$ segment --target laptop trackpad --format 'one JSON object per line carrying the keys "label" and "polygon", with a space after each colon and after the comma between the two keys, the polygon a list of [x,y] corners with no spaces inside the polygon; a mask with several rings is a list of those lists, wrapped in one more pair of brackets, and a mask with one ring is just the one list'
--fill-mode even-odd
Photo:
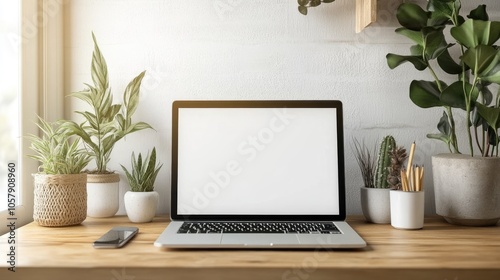
{"label": "laptop trackpad", "polygon": [[223,234],[221,244],[248,245],[259,245],[272,246],[275,244],[299,244],[298,238],[296,234]]}

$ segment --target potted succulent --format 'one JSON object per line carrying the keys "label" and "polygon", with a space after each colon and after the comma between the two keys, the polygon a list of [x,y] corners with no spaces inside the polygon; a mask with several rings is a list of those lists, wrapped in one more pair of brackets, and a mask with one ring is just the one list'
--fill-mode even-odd
{"label": "potted succulent", "polygon": [[86,84],[87,89],[70,95],[83,101],[90,106],[91,111],[77,111],[76,113],[84,117],[84,121],[79,124],[73,121],[65,122],[64,127],[68,133],[79,136],[95,162],[96,169],[88,172],[88,216],[95,217],[109,217],[115,215],[119,207],[119,174],[109,170],[107,167],[114,145],[126,135],[144,129],[152,127],[144,122],[133,123],[132,116],[137,108],[139,100],[139,91],[145,72],[142,72],[127,85],[123,95],[123,104],[114,104],[108,78],[108,71],[106,61],[99,48],[94,34],[92,34],[94,45],[91,67],[91,73],[93,85]]}
{"label": "potted succulent", "polygon": [[[395,29],[397,33],[405,36],[416,44],[410,48],[410,55],[388,54],[386,58],[390,69],[395,68],[406,62],[411,63],[418,71],[429,70],[431,81],[415,80],[410,83],[409,95],[414,104],[422,108],[439,107],[443,109],[443,115],[440,119],[437,126],[439,134],[428,134],[428,137],[444,141],[451,154],[434,155],[432,161],[435,198],[437,214],[441,215],[450,223],[466,225],[495,225],[500,218],[500,160],[498,153],[500,118],[500,95],[491,93],[489,86],[493,84],[500,85],[500,49],[495,45],[500,36],[500,22],[490,21],[484,5],[480,5],[469,13],[466,19],[460,15],[461,5],[460,0],[429,0],[425,9],[414,3],[402,3],[397,10],[397,18],[402,27]],[[469,155],[462,154],[457,139],[459,133],[467,135]],[[465,127],[458,127],[455,119],[457,112],[463,112],[466,119]],[[451,43],[446,40],[451,37]],[[438,66],[442,71],[436,71]]]}
{"label": "potted succulent", "polygon": [[124,199],[125,207],[127,215],[132,222],[141,223],[152,221],[156,213],[159,197],[158,193],[154,189],[154,183],[162,165],[157,166],[156,159],[156,150],[154,147],[150,156],[149,152],[143,160],[140,152],[137,158],[136,158],[134,153],[132,153],[131,160],[131,167],[130,171],[122,165],[121,166],[126,175],[126,177],[130,186],[130,190],[125,193]]}
{"label": "potted succulent", "polygon": [[355,152],[356,159],[360,168],[364,183],[364,187],[360,188],[361,205],[363,214],[368,222],[383,224],[387,224],[391,222],[390,209],[390,189],[397,189],[400,184],[399,174],[404,162],[406,159],[406,150],[401,147],[397,147],[395,139],[391,135],[387,135],[383,140],[380,146],[377,161],[370,151],[364,144],[362,145],[357,141],[354,142]]}
{"label": "potted succulent", "polygon": [[65,134],[61,126],[64,121],[49,123],[40,118],[38,126],[41,132],[41,136],[30,135],[31,141],[30,149],[34,151],[35,155],[29,155],[29,157],[40,162],[39,172],[34,175],[35,186],[34,191],[34,208],[33,217],[35,222],[42,226],[66,226],[79,224],[84,221],[86,217],[87,201],[86,184],[87,180],[87,174],[81,172],[89,162],[90,158],[89,154],[83,149],[79,148],[79,139],[71,140],[69,135]]}

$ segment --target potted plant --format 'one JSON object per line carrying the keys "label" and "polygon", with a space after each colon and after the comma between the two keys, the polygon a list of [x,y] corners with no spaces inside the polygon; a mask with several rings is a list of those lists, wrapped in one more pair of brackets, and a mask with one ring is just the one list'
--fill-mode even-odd
{"label": "potted plant", "polygon": [[92,34],[94,45],[91,67],[91,73],[93,85],[86,84],[87,89],[70,95],[83,101],[90,106],[90,111],[77,111],[76,113],[84,117],[84,121],[79,124],[73,121],[65,122],[64,127],[68,133],[79,136],[95,162],[96,169],[88,172],[88,216],[95,217],[109,217],[115,215],[119,207],[119,174],[109,170],[107,167],[114,145],[126,135],[144,129],[152,127],[144,122],[133,123],[132,116],[137,108],[139,100],[139,91],[145,71],[136,76],[127,86],[123,94],[123,104],[114,104],[108,78],[108,71],[106,61],[99,48],[94,34]]}
{"label": "potted plant", "polygon": [[40,136],[30,135],[31,141],[30,149],[34,151],[35,155],[29,155],[29,157],[40,162],[39,172],[34,175],[35,186],[34,191],[34,208],[33,217],[35,222],[42,226],[66,226],[79,224],[84,221],[86,217],[87,201],[86,184],[87,178],[87,174],[81,172],[89,162],[90,158],[89,154],[83,149],[79,148],[79,138],[71,141],[69,135],[65,134],[61,126],[64,121],[60,121],[53,123],[49,123],[40,118],[38,126],[42,134]]}
{"label": "potted plant", "polygon": [[158,193],[154,189],[154,183],[162,165],[157,166],[156,159],[156,150],[154,147],[150,156],[149,152],[143,160],[140,152],[136,160],[135,153],[132,153],[131,160],[131,167],[130,171],[122,165],[121,166],[126,175],[126,177],[130,186],[130,190],[125,193],[124,199],[125,207],[127,215],[131,221],[137,223],[150,222],[155,216],[159,198]]}
{"label": "potted plant", "polygon": [[[397,10],[397,18],[402,27],[395,29],[397,33],[405,36],[416,44],[410,48],[410,55],[398,55],[389,53],[386,58],[390,69],[395,68],[406,62],[411,63],[418,71],[429,70],[431,81],[415,80],[410,83],[409,95],[414,104],[422,108],[442,107],[444,112],[437,125],[439,133],[426,135],[430,138],[441,140],[447,145],[450,153],[432,156],[432,163],[436,211],[450,223],[466,225],[495,225],[500,218],[500,160],[498,153],[500,118],[500,95],[491,93],[489,86],[493,84],[500,84],[500,50],[495,44],[500,37],[500,22],[490,21],[484,4],[469,12],[467,20],[460,15],[461,5],[460,0],[429,0],[425,9],[414,3],[402,3]],[[458,131],[467,136],[469,155],[462,154],[458,144]],[[464,113],[466,120],[464,127],[458,127],[455,121],[456,111]],[[451,38],[453,42],[449,43],[446,38]],[[436,71],[438,66],[442,71]]]}
{"label": "potted plant", "polygon": [[366,146],[361,144],[357,141],[354,142],[355,152],[356,159],[360,168],[365,187],[360,188],[361,205],[363,214],[368,222],[383,224],[387,224],[391,222],[390,209],[390,189],[396,189],[400,183],[399,178],[396,174],[399,174],[403,163],[406,159],[406,150],[401,147],[397,148],[395,140],[392,136],[388,135],[383,140],[380,146],[377,161],[375,161],[375,158]]}

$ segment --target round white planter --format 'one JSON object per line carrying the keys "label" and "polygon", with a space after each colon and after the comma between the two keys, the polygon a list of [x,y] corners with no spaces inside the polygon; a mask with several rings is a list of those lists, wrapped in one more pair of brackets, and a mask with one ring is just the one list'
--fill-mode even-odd
{"label": "round white planter", "polygon": [[495,158],[471,157],[466,155],[456,154],[440,154],[432,157],[432,166],[434,186],[436,210],[437,214],[443,216],[448,223],[470,226],[482,226],[495,225],[500,219],[500,158]]}
{"label": "round white planter", "polygon": [[156,191],[148,192],[137,192],[127,191],[124,196],[124,203],[127,215],[130,221],[136,223],[140,223],[151,222],[155,216],[158,203],[159,199],[159,195]]}
{"label": "round white planter", "polygon": [[365,219],[369,222],[380,224],[388,224],[391,222],[390,207],[390,189],[375,188],[371,188],[361,187],[360,190],[362,211]]}
{"label": "round white planter", "polygon": [[390,193],[391,215],[391,224],[394,228],[403,229],[419,229],[423,228],[424,222],[425,195],[424,191],[413,192],[407,191],[395,190],[391,190]]}
{"label": "round white planter", "polygon": [[101,218],[114,216],[117,212],[119,208],[119,184],[120,178],[118,173],[114,173],[112,174],[88,174],[87,181],[87,216]]}

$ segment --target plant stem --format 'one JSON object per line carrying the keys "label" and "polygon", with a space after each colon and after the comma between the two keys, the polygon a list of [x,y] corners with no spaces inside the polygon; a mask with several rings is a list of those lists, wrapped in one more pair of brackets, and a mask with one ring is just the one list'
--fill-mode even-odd
{"label": "plant stem", "polygon": [[[455,123],[452,110],[450,106],[444,106],[445,109],[447,114],[450,125],[451,133],[451,144],[453,148],[454,153],[460,153],[459,150],[457,140],[455,127]],[[427,62],[428,68],[435,81],[439,91],[441,95],[443,91],[441,83],[435,72],[430,64],[428,60],[425,62]]]}
{"label": "plant stem", "polygon": [[[482,146],[479,142],[479,139],[477,131],[477,127],[474,126],[474,132],[476,143],[476,144],[478,147],[482,156],[484,156],[484,152],[482,147],[484,147],[484,143]],[[484,137],[483,139],[483,144],[484,142]]]}

